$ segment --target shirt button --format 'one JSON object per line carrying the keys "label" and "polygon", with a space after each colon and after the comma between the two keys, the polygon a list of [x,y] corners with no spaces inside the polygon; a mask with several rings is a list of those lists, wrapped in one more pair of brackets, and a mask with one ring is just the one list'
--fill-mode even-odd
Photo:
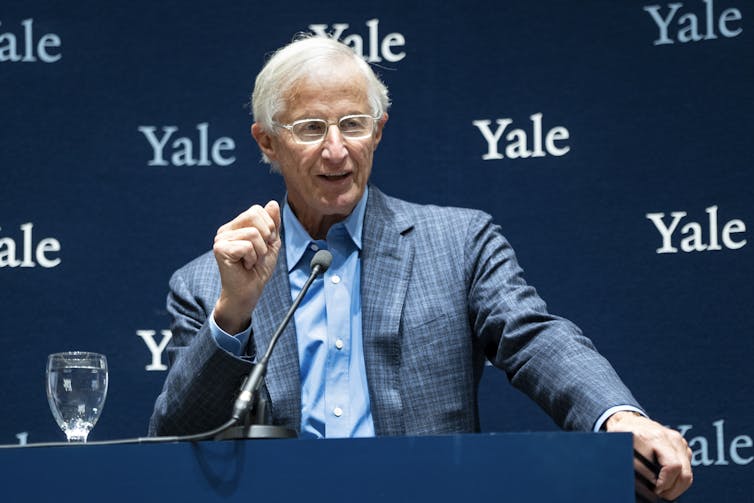
{"label": "shirt button", "polygon": [[333,275],[331,278],[332,283],[334,284],[338,284],[341,280],[341,278],[337,275]]}
{"label": "shirt button", "polygon": [[313,243],[310,245],[310,249],[315,252],[319,250],[319,246],[317,244]]}
{"label": "shirt button", "polygon": [[339,407],[335,407],[333,410],[333,414],[337,417],[338,417],[342,416],[343,412],[343,410]]}
{"label": "shirt button", "polygon": [[335,347],[339,350],[343,348],[344,344],[343,340],[339,339],[338,338],[335,342]]}

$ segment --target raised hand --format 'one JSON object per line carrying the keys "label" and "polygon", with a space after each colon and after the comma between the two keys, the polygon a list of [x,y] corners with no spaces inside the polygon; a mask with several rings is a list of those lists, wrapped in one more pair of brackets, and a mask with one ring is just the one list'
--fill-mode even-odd
{"label": "raised hand", "polygon": [[231,334],[239,333],[249,325],[251,315],[262,293],[263,288],[273,273],[281,246],[280,234],[281,220],[280,207],[276,201],[270,201],[264,206],[254,205],[229,222],[219,228],[215,237],[213,250],[220,272],[222,287],[221,294],[215,306],[214,315],[215,321],[221,329]]}

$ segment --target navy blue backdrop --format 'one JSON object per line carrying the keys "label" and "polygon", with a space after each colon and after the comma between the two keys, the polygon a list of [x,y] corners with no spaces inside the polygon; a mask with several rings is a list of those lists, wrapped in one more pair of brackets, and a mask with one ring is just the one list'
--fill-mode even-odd
{"label": "navy blue backdrop", "polygon": [[[493,214],[516,249],[527,276],[555,312],[575,320],[607,356],[653,418],[682,431],[694,452],[696,484],[684,501],[753,501],[754,442],[752,304],[752,133],[754,69],[750,3],[739,0],[696,0],[681,2],[452,1],[426,4],[387,0],[370,6],[352,2],[130,2],[114,5],[91,2],[5,1],[0,11],[0,342],[6,353],[0,364],[0,443],[62,439],[44,397],[44,367],[47,353],[76,349],[105,352],[110,364],[110,390],[104,412],[90,438],[99,440],[143,435],[165,373],[161,347],[170,333],[164,302],[170,272],[210,247],[216,228],[250,205],[282,196],[282,180],[259,161],[259,152],[251,137],[248,95],[267,54],[303,31],[326,32],[345,41],[373,63],[391,90],[393,105],[371,178],[385,193],[420,202],[481,208]],[[554,430],[551,420],[507,384],[503,374],[488,367],[481,388],[482,425],[485,431]]]}

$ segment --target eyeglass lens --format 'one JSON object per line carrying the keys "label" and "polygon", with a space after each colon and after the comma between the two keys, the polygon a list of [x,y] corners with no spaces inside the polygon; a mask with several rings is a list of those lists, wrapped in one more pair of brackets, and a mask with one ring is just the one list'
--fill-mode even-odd
{"label": "eyeglass lens", "polygon": [[[338,122],[338,128],[343,136],[353,139],[367,137],[372,133],[373,123],[373,117],[366,115],[354,115],[341,118]],[[321,141],[326,135],[328,128],[328,124],[325,120],[319,119],[307,119],[300,121],[294,122],[292,126],[292,132],[300,141],[309,142]]]}

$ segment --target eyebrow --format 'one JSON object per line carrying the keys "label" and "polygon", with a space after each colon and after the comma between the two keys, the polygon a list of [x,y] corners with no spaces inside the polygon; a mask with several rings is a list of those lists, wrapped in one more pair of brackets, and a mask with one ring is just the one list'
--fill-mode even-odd
{"label": "eyebrow", "polygon": [[[299,120],[312,119],[319,119],[329,121],[329,119],[325,117],[321,114],[316,114],[306,113],[297,118],[292,119],[291,122]],[[368,111],[355,110],[344,113],[332,119],[334,120],[338,120],[343,117],[353,115],[367,115],[372,116],[372,114]]]}

